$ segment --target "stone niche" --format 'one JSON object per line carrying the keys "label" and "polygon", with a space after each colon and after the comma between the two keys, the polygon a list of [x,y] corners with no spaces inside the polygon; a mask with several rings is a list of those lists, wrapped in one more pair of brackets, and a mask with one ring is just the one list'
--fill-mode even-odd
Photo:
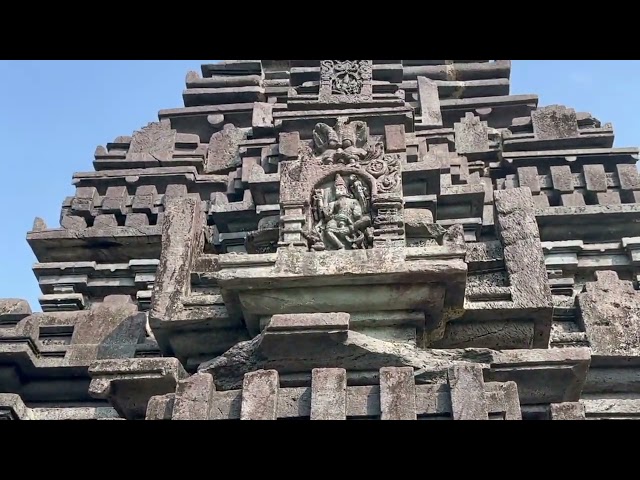
{"label": "stone niche", "polygon": [[364,121],[351,121],[346,117],[339,117],[333,126],[318,122],[313,131],[313,140],[309,142],[299,142],[299,154],[295,159],[282,162],[280,169],[280,200],[283,212],[281,246],[302,246],[316,251],[371,248],[375,245],[404,244],[403,199],[401,171],[405,153],[385,153],[383,138],[369,137],[369,129]]}
{"label": "stone niche", "polygon": [[[310,141],[300,140],[300,134],[283,134],[281,150],[289,152],[288,159],[280,162],[280,194],[281,210],[279,247],[275,253],[245,255],[227,254],[217,256],[217,271],[211,274],[220,288],[228,310],[243,317],[251,336],[257,335],[275,314],[291,314],[343,311],[351,314],[355,328],[380,333],[385,329],[390,336],[402,331],[415,340],[416,332],[441,330],[447,309],[462,309],[467,271],[462,227],[454,226],[439,241],[422,247],[406,247],[401,169],[406,160],[404,151],[386,152],[384,137],[370,136],[367,123],[339,117],[336,122],[316,124]],[[297,156],[290,155],[289,149],[298,152]]]}

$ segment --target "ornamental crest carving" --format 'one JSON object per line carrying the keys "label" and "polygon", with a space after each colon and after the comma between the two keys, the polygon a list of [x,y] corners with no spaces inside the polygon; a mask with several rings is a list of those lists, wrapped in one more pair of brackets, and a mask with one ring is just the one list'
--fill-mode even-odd
{"label": "ornamental crest carving", "polygon": [[365,158],[368,153],[366,149],[368,142],[368,129],[365,122],[357,121],[349,123],[347,118],[342,117],[338,119],[334,128],[324,123],[318,123],[315,127],[313,133],[314,144],[316,153],[323,164],[340,163],[347,165],[356,165]]}
{"label": "ornamental crest carving", "polygon": [[330,83],[331,89],[331,93],[335,95],[358,95],[363,93],[363,87],[365,83],[371,80],[372,70],[371,60],[323,60],[321,63],[321,79]]}
{"label": "ornamental crest carving", "polygon": [[365,122],[359,121],[349,122],[347,117],[340,117],[333,128],[323,122],[316,125],[313,132],[313,149],[307,148],[301,155],[303,161],[313,160],[325,165],[339,164],[363,169],[376,180],[376,189],[378,193],[394,193],[401,188],[401,158],[399,154],[385,154],[383,142],[370,143],[369,130]]}
{"label": "ornamental crest carving", "polygon": [[320,91],[320,97],[321,101],[338,102],[348,102],[366,100],[372,98],[372,89],[371,85],[372,73],[372,60],[321,60],[320,77],[321,82]]}

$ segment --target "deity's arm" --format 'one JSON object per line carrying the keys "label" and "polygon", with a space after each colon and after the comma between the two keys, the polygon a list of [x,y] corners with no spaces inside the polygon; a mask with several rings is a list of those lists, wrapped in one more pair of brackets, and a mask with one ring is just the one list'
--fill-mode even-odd
{"label": "deity's arm", "polygon": [[362,208],[359,202],[356,201],[353,206],[352,211],[352,215],[354,220],[357,220],[361,218],[363,214]]}
{"label": "deity's arm", "polygon": [[335,212],[336,203],[334,200],[333,202],[329,202],[328,205],[323,205],[323,214],[326,219],[331,219],[333,216],[334,210]]}

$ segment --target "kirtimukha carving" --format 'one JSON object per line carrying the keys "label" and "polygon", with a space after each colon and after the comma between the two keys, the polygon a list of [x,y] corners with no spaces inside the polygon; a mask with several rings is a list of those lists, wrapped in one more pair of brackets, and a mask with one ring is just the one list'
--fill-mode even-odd
{"label": "kirtimukha carving", "polygon": [[318,123],[314,129],[313,136],[316,152],[323,164],[340,163],[347,165],[356,165],[367,156],[367,150],[363,147],[366,147],[368,142],[368,134],[366,122],[359,121],[348,123],[347,117],[341,117],[337,120],[335,129],[324,123]]}
{"label": "kirtimukha carving", "polygon": [[325,184],[314,190],[312,201],[312,210],[314,225],[310,238],[313,242],[312,246],[313,250],[326,250],[359,249],[370,248],[372,244],[372,234],[370,210],[370,192],[365,183],[356,174],[350,174],[346,182],[342,174],[336,174],[333,184]]}

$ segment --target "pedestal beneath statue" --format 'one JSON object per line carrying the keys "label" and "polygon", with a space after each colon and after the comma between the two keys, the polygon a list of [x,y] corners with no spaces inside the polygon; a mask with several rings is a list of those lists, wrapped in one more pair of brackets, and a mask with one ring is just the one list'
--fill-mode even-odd
{"label": "pedestal beneath statue", "polygon": [[441,326],[447,310],[455,310],[463,307],[467,267],[464,261],[465,250],[450,246],[394,247],[324,252],[308,251],[296,248],[282,248],[273,254],[247,255],[226,254],[218,257],[218,271],[209,274],[219,286],[228,309],[242,315],[250,334],[257,335],[273,314],[336,312],[349,312],[356,320],[356,327],[409,327],[431,331]]}

